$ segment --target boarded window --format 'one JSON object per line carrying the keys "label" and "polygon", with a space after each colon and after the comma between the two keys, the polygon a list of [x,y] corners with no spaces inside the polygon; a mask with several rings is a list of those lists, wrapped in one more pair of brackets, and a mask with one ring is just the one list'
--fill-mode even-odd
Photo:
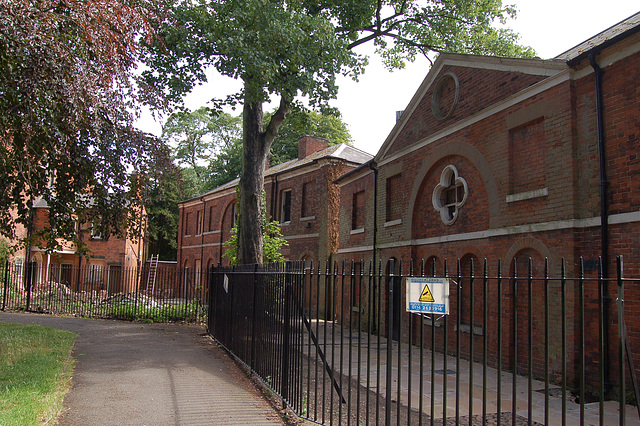
{"label": "boarded window", "polygon": [[510,130],[509,135],[510,140],[509,161],[510,183],[510,193],[514,194],[541,189],[546,187],[544,132],[544,120],[538,120]]}
{"label": "boarded window", "polygon": [[209,232],[214,231],[214,224],[213,220],[214,212],[214,206],[211,206],[209,209],[208,228]]}
{"label": "boarded window", "polygon": [[396,175],[389,177],[386,182],[386,222],[398,220],[402,218],[402,206],[401,204],[402,196],[400,188],[401,180],[401,174],[396,174]]}
{"label": "boarded window", "polygon": [[353,197],[352,210],[352,230],[364,228],[365,222],[365,205],[364,207],[365,199],[365,191],[361,191],[354,193]]}
{"label": "boarded window", "polygon": [[184,235],[190,235],[190,229],[191,217],[191,213],[187,213],[185,217],[184,228]]}
{"label": "boarded window", "polygon": [[302,198],[301,217],[305,218],[306,217],[310,217],[315,215],[315,212],[313,200],[314,194],[313,195],[314,182],[305,182],[302,187]]}

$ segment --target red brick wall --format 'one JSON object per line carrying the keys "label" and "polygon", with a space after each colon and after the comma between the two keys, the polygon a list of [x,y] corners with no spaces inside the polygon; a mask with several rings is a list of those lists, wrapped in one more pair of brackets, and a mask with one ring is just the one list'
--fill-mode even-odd
{"label": "red brick wall", "polygon": [[[532,259],[536,274],[541,271],[544,258],[549,258],[550,273],[558,276],[563,256],[568,276],[577,277],[581,256],[590,263],[600,255],[600,184],[593,70],[585,63],[573,75],[581,78],[562,82],[428,145],[391,161],[379,157],[378,234],[378,256],[382,259],[435,259],[440,271],[447,259],[450,273],[456,269],[455,261],[473,256],[475,260],[490,259],[490,268],[495,271],[499,260],[503,261],[503,274],[512,274],[512,258]],[[636,53],[607,67],[603,79],[605,133],[610,223],[610,271],[615,271],[614,255],[625,255],[626,277],[640,273],[640,229],[636,212],[640,209],[638,141],[640,130],[639,78],[640,54]],[[393,142],[386,155],[394,155],[462,118],[479,111],[510,93],[507,74],[468,69],[464,73],[456,68],[461,84],[460,101],[451,119],[436,123],[431,114],[431,91],[427,92],[411,119]],[[531,294],[532,320],[529,324],[529,290],[527,281],[518,281],[518,296],[515,310],[512,283],[508,279],[502,293],[503,355],[509,357],[517,350],[519,372],[527,368],[529,343],[526,336],[531,325],[533,371],[536,376],[544,373],[544,333],[540,307],[544,305],[544,283],[534,280]],[[467,200],[453,225],[445,225],[432,205],[432,195],[443,168],[453,164],[469,186]],[[350,211],[341,213],[341,259],[371,258],[371,251],[364,250],[372,244],[372,227],[365,227],[365,234],[349,235]],[[569,375],[577,378],[579,295],[577,283],[571,281],[567,288]],[[585,282],[585,319],[587,348],[598,348],[598,328],[597,281]],[[385,179],[401,170],[400,193],[411,195],[394,201],[404,210],[400,222],[384,226],[385,201],[390,199],[384,188]],[[631,286],[626,290],[628,330],[634,353],[640,354],[640,301],[640,291]],[[550,307],[550,354],[552,375],[559,373],[560,309],[557,304]],[[610,357],[612,380],[617,378],[617,312],[612,301],[609,305]],[[349,206],[352,193],[362,189],[372,192],[371,174],[342,187],[342,206]],[[597,378],[598,355],[595,349],[587,354],[589,380],[593,386]],[[463,281],[462,294],[463,323],[469,321],[468,288]],[[489,329],[497,327],[497,308],[494,303],[488,306]],[[490,357],[496,362],[497,338],[493,334],[489,338]],[[512,87],[518,90],[527,87],[537,79],[524,80],[519,76]],[[560,289],[557,281],[549,286],[551,300],[558,301]],[[470,336],[468,332],[462,340],[462,353],[470,355]],[[406,340],[411,315],[402,314],[402,327]],[[513,321],[517,312],[518,344],[513,343]],[[474,350],[477,357],[480,352],[481,336],[475,336]],[[448,344],[452,347],[455,325],[450,323]],[[475,324],[484,311],[482,307],[474,306]],[[499,297],[495,288],[488,288],[489,296],[493,302]],[[616,288],[610,284],[609,296],[616,299]],[[593,280],[597,272],[588,270],[585,275]],[[368,209],[373,209],[373,198],[367,198]],[[459,311],[454,303],[451,319]],[[383,312],[389,308],[383,295]],[[542,189],[537,195],[528,192]],[[451,296],[457,297],[457,286]]]}

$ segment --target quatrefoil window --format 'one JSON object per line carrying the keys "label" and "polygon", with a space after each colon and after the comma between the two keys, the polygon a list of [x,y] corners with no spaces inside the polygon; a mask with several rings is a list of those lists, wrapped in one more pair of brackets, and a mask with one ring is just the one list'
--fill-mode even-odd
{"label": "quatrefoil window", "polygon": [[453,165],[449,165],[444,168],[441,175],[439,184],[435,187],[432,198],[432,203],[434,207],[440,214],[442,220],[446,225],[450,225],[454,223],[458,216],[459,210],[464,204],[467,198],[468,190],[466,180],[458,175],[457,169]]}

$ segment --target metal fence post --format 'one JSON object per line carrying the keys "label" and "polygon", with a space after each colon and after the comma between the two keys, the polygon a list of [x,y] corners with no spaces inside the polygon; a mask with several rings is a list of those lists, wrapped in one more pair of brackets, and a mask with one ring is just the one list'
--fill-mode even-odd
{"label": "metal fence post", "polygon": [[26,267],[26,284],[27,292],[26,309],[27,313],[30,309],[30,303],[32,287],[33,273],[33,263],[30,261],[25,261]]}
{"label": "metal fence post", "polygon": [[7,296],[8,292],[9,272],[9,263],[8,258],[5,262],[4,280],[3,300],[2,311],[6,310],[5,309]]}
{"label": "metal fence post", "polygon": [[290,338],[290,307],[292,292],[291,285],[288,281],[285,285],[284,317],[283,334],[283,349],[282,372],[282,390],[283,408],[285,408],[288,396],[289,374]]}
{"label": "metal fence post", "polygon": [[387,277],[388,287],[387,318],[387,358],[386,389],[385,425],[391,425],[392,379],[393,344],[393,303],[394,299],[393,288],[393,283],[395,272],[395,259],[390,259],[389,274]]}
{"label": "metal fence post", "polygon": [[256,343],[257,335],[256,330],[257,326],[256,322],[257,308],[257,286],[258,264],[255,263],[253,273],[253,284],[252,295],[253,293],[252,308],[251,331],[252,332],[251,343],[250,368],[253,369],[255,368],[255,363]]}

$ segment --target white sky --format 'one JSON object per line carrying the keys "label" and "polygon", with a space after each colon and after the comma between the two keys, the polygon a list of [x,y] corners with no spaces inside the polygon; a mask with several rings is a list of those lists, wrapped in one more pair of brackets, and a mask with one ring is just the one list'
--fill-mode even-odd
{"label": "white sky", "polygon": [[[521,35],[520,43],[534,48],[540,57],[546,59],[554,57],[639,11],[640,3],[636,0],[503,0],[503,4],[515,4],[519,12],[517,18],[507,25]],[[429,70],[429,61],[421,59],[412,64],[408,64],[406,69],[387,72],[375,57],[371,57],[369,67],[357,83],[347,79],[339,80],[340,91],[337,100],[332,103],[341,111],[344,120],[348,125],[356,147],[372,154],[376,153],[395,123],[396,112],[405,108]],[[187,106],[195,109],[217,95],[221,97],[236,91],[240,84],[230,79],[211,75],[210,82],[186,98]],[[161,132],[161,125],[145,114],[137,125],[143,130],[157,134]]]}

